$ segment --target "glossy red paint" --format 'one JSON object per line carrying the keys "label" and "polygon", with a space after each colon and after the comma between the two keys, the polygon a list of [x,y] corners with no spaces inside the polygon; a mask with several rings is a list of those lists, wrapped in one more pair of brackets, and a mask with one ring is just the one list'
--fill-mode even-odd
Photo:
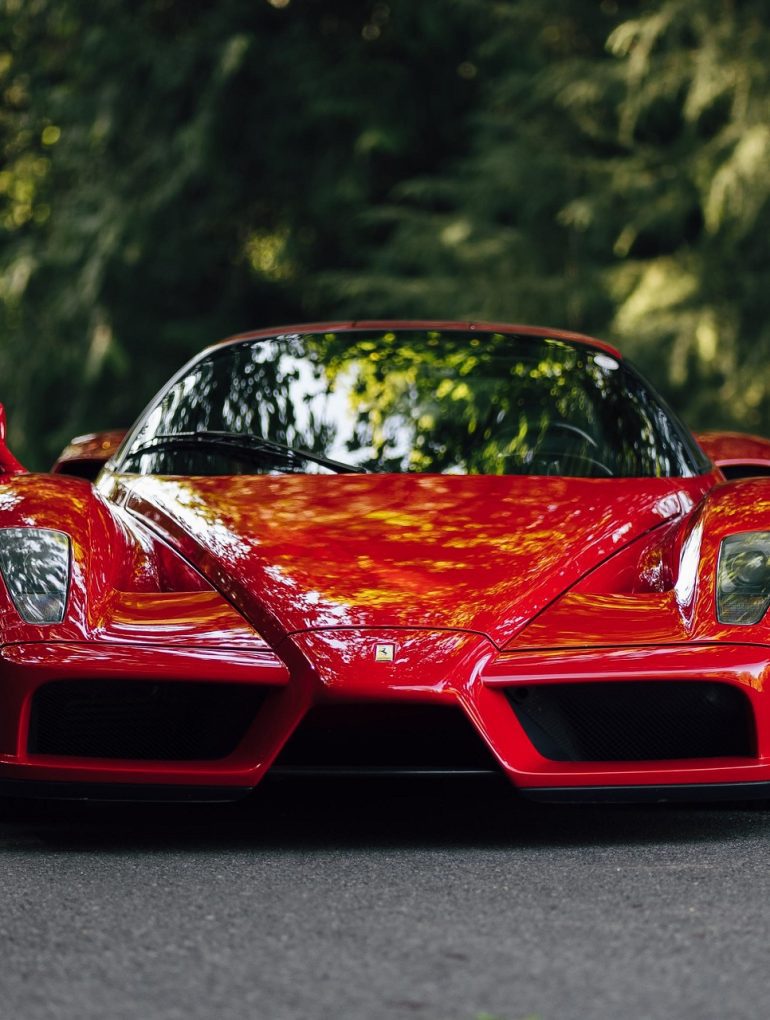
{"label": "glossy red paint", "polygon": [[59,455],[51,468],[52,473],[71,474],[81,477],[94,478],[103,465],[115,454],[126,435],[126,429],[111,429],[79,436],[72,439]]}
{"label": "glossy red paint", "polygon": [[697,441],[713,463],[722,469],[741,466],[762,468],[770,470],[770,440],[757,436],[733,432],[712,432],[696,433]]}
{"label": "glossy red paint", "polygon": [[0,403],[0,478],[4,475],[16,475],[25,473],[26,469],[23,466],[15,457],[8,448],[6,444],[6,432],[7,428],[6,419],[6,414],[4,406]]}
{"label": "glossy red paint", "polygon": [[[528,789],[559,787],[761,782],[770,776],[770,704],[767,699],[770,670],[767,649],[751,645],[708,643],[673,647],[669,645],[646,645],[634,647],[613,647],[609,642],[604,647],[510,653],[499,656],[482,672],[478,702],[495,728],[488,733],[519,786]],[[511,687],[549,682],[574,683],[600,679],[605,682],[642,680],[716,681],[737,686],[750,698],[757,732],[756,756],[741,758],[674,760],[663,762],[567,762],[546,760],[535,751],[513,715],[503,718],[503,708],[509,708],[503,692]],[[493,711],[492,698],[497,701],[497,711]]]}
{"label": "glossy red paint", "polygon": [[[4,712],[0,721],[0,778],[22,778],[60,782],[160,782],[171,785],[190,783],[197,785],[254,785],[299,717],[297,691],[287,688],[289,677],[286,667],[271,651],[236,649],[178,649],[151,647],[130,643],[106,645],[92,643],[11,644],[0,652],[4,686]],[[111,759],[82,759],[29,753],[27,744],[33,694],[44,684],[86,676],[97,681],[128,677],[152,684],[158,682],[193,683],[217,678],[223,682],[265,686],[272,693],[235,754],[214,764],[207,762],[122,761]]]}
{"label": "glossy red paint", "polygon": [[[24,622],[0,583],[0,780],[14,780],[179,787],[249,789],[260,780],[312,706],[371,702],[459,706],[500,769],[520,788],[533,790],[770,782],[770,621],[743,628],[718,623],[714,609],[716,568],[721,540],[737,531],[770,530],[770,479],[725,483],[716,469],[694,478],[606,479],[438,475],[270,475],[208,478],[156,477],[104,472],[97,486],[63,475],[21,475],[0,479],[1,526],[55,528],[72,537],[72,572],[66,617],[60,625],[34,626]],[[716,682],[745,692],[756,737],[751,755],[654,761],[559,761],[542,757],[524,731],[506,693],[526,685],[588,681]],[[119,679],[145,683],[257,685],[269,693],[233,751],[218,760],[183,761],[77,757],[29,751],[35,692],[57,681]],[[303,331],[414,326],[407,322],[295,325],[234,339]],[[618,355],[609,345],[557,331],[502,325],[503,330],[578,339]],[[471,329],[469,324],[430,323],[436,328]]]}
{"label": "glossy red paint", "polygon": [[129,511],[145,519],[239,609],[270,642],[280,641],[285,634],[322,628],[413,627],[463,630],[486,635],[501,647],[531,619],[593,567],[645,532],[676,516],[699,500],[710,484],[708,478],[620,480],[503,476],[416,475],[276,476],[263,475],[228,478],[169,478],[128,476],[104,481],[105,489]]}

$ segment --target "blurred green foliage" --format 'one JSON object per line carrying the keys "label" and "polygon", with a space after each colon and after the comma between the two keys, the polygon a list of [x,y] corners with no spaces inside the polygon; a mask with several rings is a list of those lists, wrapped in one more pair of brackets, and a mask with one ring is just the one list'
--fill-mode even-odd
{"label": "blurred green foliage", "polygon": [[696,427],[727,426],[770,431],[770,201],[770,11],[761,0],[550,0],[386,0],[91,0],[0,0],[0,397],[9,409],[12,444],[28,462],[42,467],[75,432],[128,423],[167,375],[199,347],[232,332],[286,322],[339,317],[448,317],[537,322],[592,332],[618,341]]}

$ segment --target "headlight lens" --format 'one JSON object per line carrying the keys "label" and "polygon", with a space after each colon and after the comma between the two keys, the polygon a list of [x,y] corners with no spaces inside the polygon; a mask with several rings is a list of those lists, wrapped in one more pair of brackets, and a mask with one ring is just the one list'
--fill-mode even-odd
{"label": "headlight lens", "polygon": [[759,623],[770,606],[770,532],[754,532],[734,535],[724,539],[721,546],[718,570],[717,597],[717,616],[721,623],[748,625]]}
{"label": "headlight lens", "polygon": [[65,613],[70,575],[70,538],[65,534],[54,530],[33,528],[0,528],[0,572],[20,616],[29,624],[53,624],[62,622]]}

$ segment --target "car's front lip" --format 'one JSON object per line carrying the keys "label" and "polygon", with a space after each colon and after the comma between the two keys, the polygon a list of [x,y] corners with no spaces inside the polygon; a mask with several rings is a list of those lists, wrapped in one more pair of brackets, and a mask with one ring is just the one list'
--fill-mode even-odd
{"label": "car's front lip", "polygon": [[[104,642],[13,645],[2,648],[3,684],[0,694],[0,780],[58,783],[141,785],[200,788],[246,791],[258,783],[313,703],[354,701],[459,704],[503,771],[517,788],[544,799],[612,800],[613,790],[646,791],[650,800],[668,799],[691,787],[714,787],[714,795],[741,796],[734,784],[746,784],[746,795],[758,796],[759,784],[770,783],[770,704],[765,705],[770,672],[770,648],[755,645],[701,644],[524,650],[499,654],[486,638],[457,632],[357,631],[316,633],[293,641],[294,657],[280,650],[287,664],[265,649],[189,650]],[[506,694],[519,685],[584,682],[588,678],[602,683],[628,680],[718,682],[739,688],[749,701],[756,728],[756,752],[753,756],[628,762],[554,761],[540,756],[522,728]],[[77,758],[30,754],[26,748],[30,706],[35,690],[46,682],[85,675],[93,679],[123,677],[149,680],[172,677],[191,682],[217,677],[228,682],[267,685],[272,694],[234,753],[217,761],[152,761]],[[324,644],[329,648],[345,639],[351,682],[327,683],[306,657]],[[374,661],[376,645],[390,642],[410,649],[411,669],[400,673],[398,656],[394,665]],[[421,676],[417,653],[424,640],[435,658]],[[361,678],[361,663],[371,658],[366,680]],[[435,659],[439,649],[447,659]]]}
{"label": "car's front lip", "polygon": [[679,783],[666,782],[635,784],[520,788],[520,792],[528,799],[547,804],[651,804],[702,803],[737,800],[762,800],[770,798],[770,779],[755,781]]}
{"label": "car's front lip", "polygon": [[0,778],[0,797],[84,801],[125,802],[196,803],[218,803],[235,801],[247,796],[252,792],[252,787],[239,785],[227,786],[209,784],[201,785],[139,782],[135,783],[101,781],[102,782],[38,779]]}

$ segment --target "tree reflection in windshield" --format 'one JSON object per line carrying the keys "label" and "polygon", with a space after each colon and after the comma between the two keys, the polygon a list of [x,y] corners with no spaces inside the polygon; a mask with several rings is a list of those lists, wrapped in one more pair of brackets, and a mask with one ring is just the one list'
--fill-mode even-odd
{"label": "tree reflection in windshield", "polygon": [[[697,473],[705,464],[684,429],[632,370],[601,350],[555,338],[455,331],[407,330],[379,332],[365,331],[295,335],[226,344],[203,357],[165,391],[133,437],[121,466],[124,470],[163,474],[241,474],[281,470],[238,455],[237,449],[174,449],[171,443],[152,449],[153,437],[210,430],[254,435],[369,471],[447,473],[526,474],[592,477],[676,476]],[[324,466],[307,462],[306,472],[325,470]]]}

